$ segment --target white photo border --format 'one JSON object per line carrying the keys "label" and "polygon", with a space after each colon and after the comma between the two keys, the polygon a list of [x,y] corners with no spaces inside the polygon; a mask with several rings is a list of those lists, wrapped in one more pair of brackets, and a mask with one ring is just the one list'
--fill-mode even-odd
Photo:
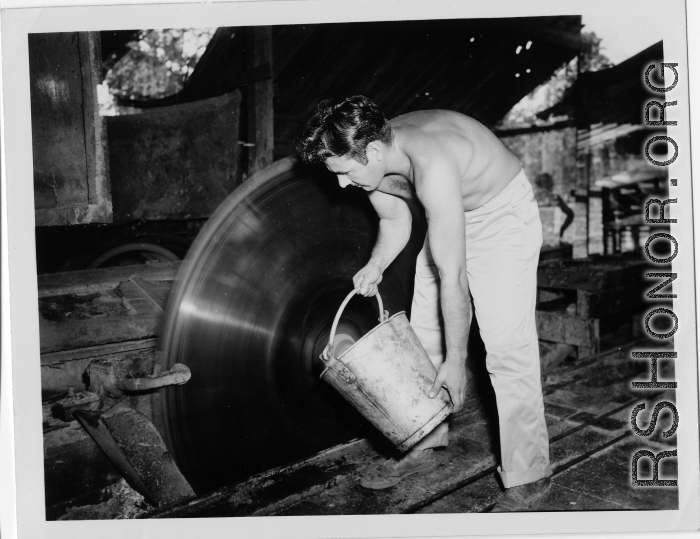
{"label": "white photo border", "polygon": [[[240,518],[49,522],[45,520],[38,329],[31,135],[27,33],[148,28],[168,28],[363,21],[372,20],[504,17],[580,14],[582,2],[570,0],[507,1],[451,0],[412,1],[400,0],[297,0],[235,2],[104,5],[19,9],[15,0],[6,3],[1,22],[2,56],[3,180],[1,197],[7,243],[3,245],[3,327],[3,395],[7,395],[7,377],[11,373],[13,408],[17,530],[20,537],[66,537],[89,533],[95,537],[160,536],[191,538],[238,535],[245,537],[446,537],[478,535],[588,532],[633,532],[699,529],[700,523],[700,479],[698,445],[698,391],[696,294],[694,266],[693,231],[700,234],[700,219],[693,220],[691,201],[700,195],[692,193],[688,51],[686,41],[686,5],[684,1],[618,0],[613,3],[648,12],[663,28],[665,62],[677,62],[681,80],[668,99],[678,99],[678,106],[669,111],[679,126],[667,128],[681,150],[677,160],[668,167],[669,177],[679,179],[671,194],[680,200],[673,210],[678,222],[670,227],[681,248],[672,270],[679,275],[674,287],[679,297],[673,307],[681,323],[675,336],[677,399],[680,421],[678,436],[679,511],[581,512],[487,515],[483,514],[284,517],[244,517]],[[605,10],[612,1],[584,0]],[[700,90],[696,66],[693,83],[696,93]],[[11,348],[11,371],[8,367],[8,344]],[[696,8],[695,29],[700,23]],[[9,299],[10,317],[4,307]],[[693,113],[698,123],[697,103]]]}

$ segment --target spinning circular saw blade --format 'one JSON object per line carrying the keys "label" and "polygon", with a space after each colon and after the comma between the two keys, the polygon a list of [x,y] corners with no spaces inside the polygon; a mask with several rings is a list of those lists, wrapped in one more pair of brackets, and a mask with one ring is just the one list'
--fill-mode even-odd
{"label": "spinning circular saw blade", "polygon": [[[305,169],[289,157],[274,164],[248,179],[221,204],[197,237],[180,270],[163,321],[160,347],[164,355],[164,369],[181,362],[189,367],[193,376],[187,384],[164,389],[158,411],[165,440],[180,468],[197,492],[201,493],[306,456],[372,431],[370,427],[341,397],[319,379],[323,366],[318,356],[325,347],[335,312],[352,285],[351,278],[369,258],[379,223],[364,191],[339,188],[333,177]],[[410,245],[386,272],[380,289],[387,309],[392,313],[410,308],[415,257],[421,244],[421,227],[416,227]],[[376,305],[372,300],[358,297],[348,306],[341,322],[342,344],[347,347],[377,324]]]}

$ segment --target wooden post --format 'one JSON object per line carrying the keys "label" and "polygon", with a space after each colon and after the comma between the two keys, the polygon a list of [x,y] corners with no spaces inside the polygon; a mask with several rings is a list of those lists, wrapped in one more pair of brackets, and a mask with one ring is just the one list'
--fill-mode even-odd
{"label": "wooden post", "polygon": [[[100,117],[96,88],[101,76],[100,32],[62,32],[58,33],[30,34],[28,39],[32,117],[32,133],[35,199],[35,225],[50,226],[97,222],[110,223],[113,219],[109,175],[107,143],[103,127],[104,118]],[[59,93],[43,91],[43,86],[62,89]]]}
{"label": "wooden post", "polygon": [[[265,80],[248,84],[248,142],[255,145],[248,147],[248,176],[272,163],[274,142],[273,133],[273,79]],[[268,64],[272,73],[272,30],[270,26],[248,27],[247,48],[247,70],[252,72],[255,68]]]}
{"label": "wooden post", "polygon": [[101,81],[101,44],[99,32],[78,32],[78,38],[82,80],[83,100],[83,110],[85,129],[85,136],[86,158],[88,178],[88,203],[107,207],[111,222],[111,193],[109,181],[108,143],[104,126],[104,119],[100,115],[97,93],[97,86]]}
{"label": "wooden post", "polygon": [[[573,86],[574,96],[573,94],[574,107],[573,116],[575,132],[575,144],[576,178],[574,196],[574,220],[572,224],[573,234],[573,257],[578,258],[587,256],[589,248],[588,243],[589,239],[588,228],[588,208],[586,207],[586,216],[581,215],[581,206],[578,200],[581,191],[582,184],[588,185],[589,181],[589,172],[586,167],[586,153],[590,151],[588,145],[582,149],[580,146],[582,126],[579,116],[580,105],[578,92],[576,91],[582,58],[581,52],[578,52],[576,62],[577,76]],[[583,224],[586,228],[585,239],[585,254],[581,253],[581,233],[580,228]]]}

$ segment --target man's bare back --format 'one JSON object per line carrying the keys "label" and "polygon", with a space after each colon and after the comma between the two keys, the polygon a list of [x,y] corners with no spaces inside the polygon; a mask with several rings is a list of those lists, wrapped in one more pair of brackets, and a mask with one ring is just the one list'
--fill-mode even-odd
{"label": "man's bare back", "polygon": [[411,172],[406,178],[396,175],[388,175],[378,187],[378,191],[406,198],[410,196],[413,189],[406,183],[407,179],[418,191],[422,177],[420,171],[430,168],[435,161],[446,161],[457,164],[461,177],[461,189],[464,210],[468,211],[480,207],[495,196],[517,175],[521,168],[519,161],[490,130],[472,118],[453,111],[431,110],[408,113],[390,121],[396,143],[411,160]]}
{"label": "man's bare back", "polygon": [[[475,120],[456,112],[438,110],[413,112],[388,122],[372,102],[360,95],[336,103],[323,102],[309,125],[300,151],[310,159],[320,159],[337,178],[341,187],[353,186],[365,190],[379,218],[379,232],[369,262],[353,276],[353,284],[361,295],[374,295],[386,269],[407,244],[411,231],[412,214],[404,199],[415,194],[424,209],[429,222],[427,235],[433,260],[440,274],[440,309],[444,320],[445,359],[439,369],[430,395],[434,396],[443,384],[449,390],[456,412],[463,405],[466,388],[465,360],[471,316],[469,286],[466,268],[466,212],[480,207],[496,196],[521,170],[520,163],[487,128]],[[339,144],[332,150],[327,145],[331,140]]]}

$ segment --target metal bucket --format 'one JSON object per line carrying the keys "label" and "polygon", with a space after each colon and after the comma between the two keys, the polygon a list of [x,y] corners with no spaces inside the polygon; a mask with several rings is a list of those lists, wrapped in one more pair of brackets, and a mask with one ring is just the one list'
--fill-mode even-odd
{"label": "metal bucket", "polygon": [[343,301],[333,322],[328,345],[320,356],[326,367],[321,376],[403,452],[409,449],[442,422],[451,412],[453,407],[449,395],[443,387],[433,400],[428,395],[436,376],[437,372],[403,311],[389,317],[388,312],[384,311],[380,294],[375,295],[379,304],[380,322],[377,326],[337,357],[333,357],[334,340],[339,320],[346,305],[356,292],[352,291]]}

